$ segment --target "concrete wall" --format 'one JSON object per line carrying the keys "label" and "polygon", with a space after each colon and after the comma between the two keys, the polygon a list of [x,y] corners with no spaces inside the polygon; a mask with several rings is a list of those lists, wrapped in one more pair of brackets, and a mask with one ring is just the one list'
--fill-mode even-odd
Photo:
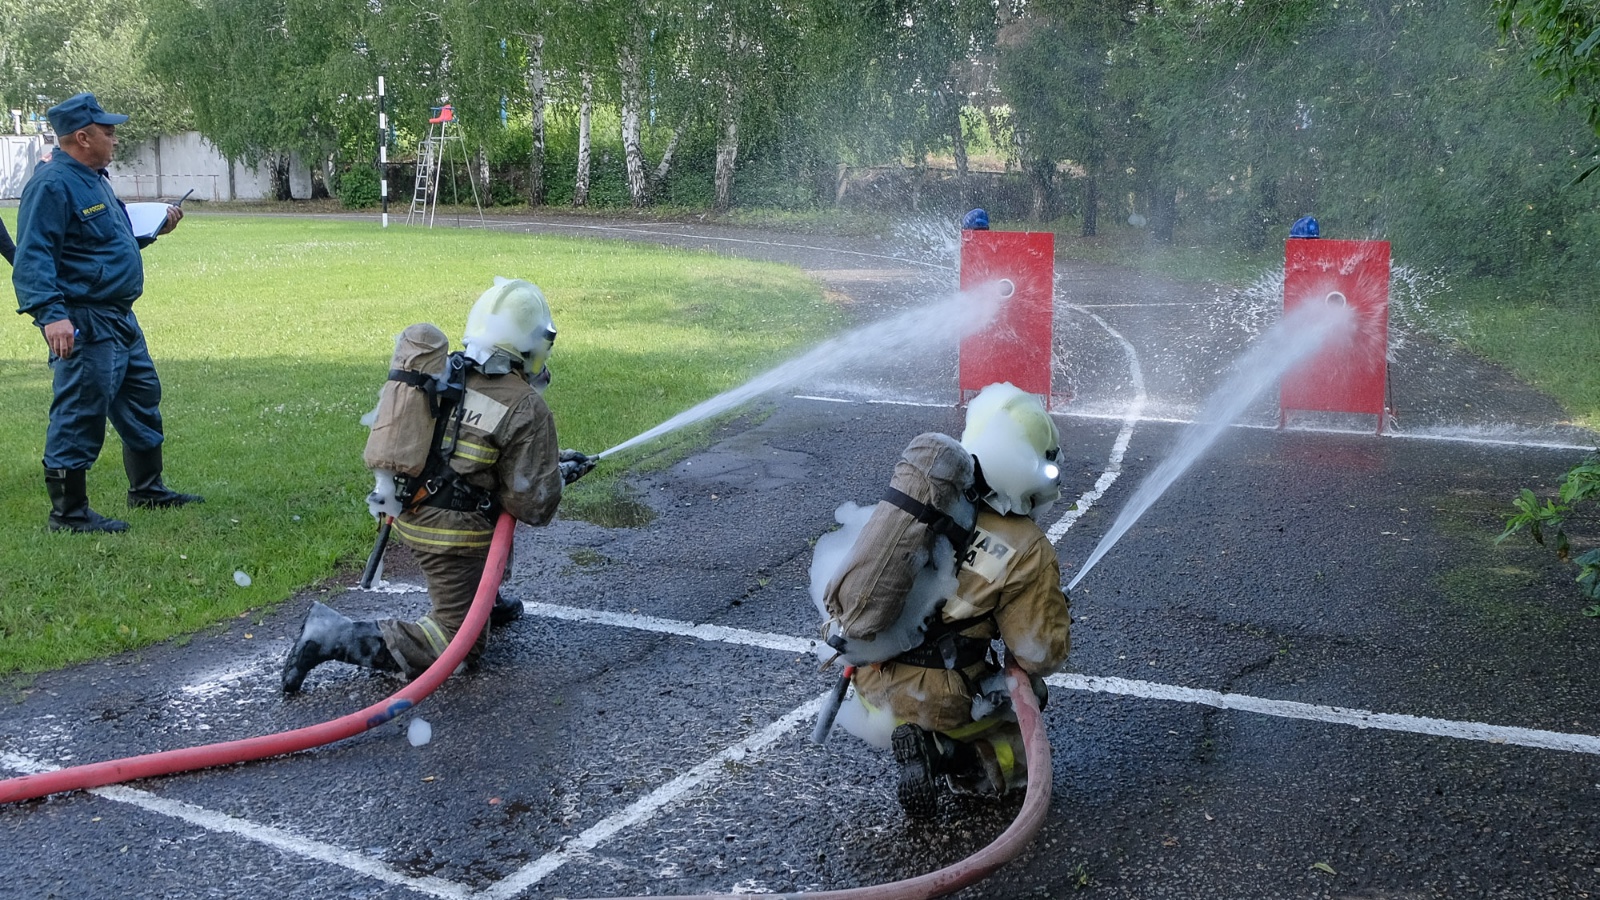
{"label": "concrete wall", "polygon": [[[119,143],[117,155],[108,169],[112,186],[124,201],[176,199],[193,189],[192,199],[213,201],[266,199],[270,192],[270,175],[265,167],[252,168],[229,162],[196,131],[133,144]],[[0,136],[0,199],[16,199],[40,158],[54,147],[52,136]],[[291,156],[289,175],[291,195],[297,200],[311,197],[311,175],[309,167],[297,156]]]}
{"label": "concrete wall", "polygon": [[[271,189],[270,172],[264,167],[250,168],[238,163],[231,164],[196,131],[182,134],[162,136],[157,140],[119,147],[118,158],[109,169],[113,185],[122,199],[173,199],[193,190],[192,199],[213,200],[256,200],[268,198]],[[311,195],[310,168],[296,155],[291,155],[289,171],[290,190],[293,199],[308,199]]]}
{"label": "concrete wall", "polygon": [[53,144],[48,144],[42,135],[0,135],[0,200],[18,199],[23,186],[31,176],[36,165],[47,150],[53,148]]}

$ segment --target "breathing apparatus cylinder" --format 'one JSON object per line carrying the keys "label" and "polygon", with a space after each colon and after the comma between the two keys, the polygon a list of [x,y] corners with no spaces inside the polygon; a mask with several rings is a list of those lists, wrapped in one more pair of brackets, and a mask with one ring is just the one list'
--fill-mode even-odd
{"label": "breathing apparatus cylinder", "polygon": [[420,323],[407,327],[397,339],[389,376],[380,392],[380,399],[363,455],[364,464],[369,468],[414,477],[421,475],[428,460],[435,434],[434,386],[445,373],[449,344],[446,334],[432,324]]}

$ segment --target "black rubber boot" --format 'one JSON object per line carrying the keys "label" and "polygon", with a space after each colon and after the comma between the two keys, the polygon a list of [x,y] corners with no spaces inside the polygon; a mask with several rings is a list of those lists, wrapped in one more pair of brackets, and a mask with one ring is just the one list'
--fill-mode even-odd
{"label": "black rubber boot", "polygon": [[897,727],[892,734],[892,749],[899,768],[897,799],[908,817],[915,819],[931,819],[937,814],[939,791],[939,752],[933,734],[915,725],[907,723]]}
{"label": "black rubber boot", "polygon": [[381,671],[398,672],[402,669],[385,645],[376,622],[352,620],[315,600],[303,624],[301,635],[288,654],[282,673],[282,688],[285,693],[297,693],[310,670],[323,662],[337,661]]}
{"label": "black rubber boot", "polygon": [[127,500],[129,508],[171,508],[204,501],[202,496],[171,491],[162,481],[163,462],[162,444],[144,451],[134,451],[124,444],[123,451],[124,464],[130,485]]}
{"label": "black rubber boot", "polygon": [[52,531],[68,531],[78,533],[110,533],[127,531],[127,522],[102,516],[90,508],[87,497],[86,482],[87,470],[59,469],[45,468],[45,480],[52,507],[47,526]]}
{"label": "black rubber boot", "polygon": [[503,627],[523,616],[524,608],[521,601],[511,600],[498,592],[490,614],[490,625],[496,628]]}

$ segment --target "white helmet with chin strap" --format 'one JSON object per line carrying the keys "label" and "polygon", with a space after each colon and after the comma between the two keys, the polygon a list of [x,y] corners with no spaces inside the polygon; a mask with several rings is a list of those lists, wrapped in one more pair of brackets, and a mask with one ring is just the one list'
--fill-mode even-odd
{"label": "white helmet with chin strap", "polygon": [[983,499],[998,512],[1027,515],[1047,509],[1060,495],[1058,458],[1060,443],[1058,428],[1039,399],[1007,382],[986,386],[969,404],[965,428],[961,438],[961,445],[977,459],[989,491]]}
{"label": "white helmet with chin strap", "polygon": [[492,287],[481,295],[470,310],[463,335],[466,354],[486,370],[491,371],[490,361],[499,350],[522,363],[526,377],[533,379],[543,370],[557,334],[548,304],[539,288],[527,281],[496,276]]}

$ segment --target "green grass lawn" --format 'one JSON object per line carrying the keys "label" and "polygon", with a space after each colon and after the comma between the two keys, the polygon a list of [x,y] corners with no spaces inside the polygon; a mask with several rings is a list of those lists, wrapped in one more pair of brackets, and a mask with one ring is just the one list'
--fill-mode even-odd
{"label": "green grass lawn", "polygon": [[[411,323],[429,320],[457,340],[469,307],[497,274],[539,283],[549,299],[559,333],[550,364],[555,378],[547,393],[562,445],[598,453],[791,356],[841,324],[817,286],[789,267],[606,241],[525,236],[450,229],[380,228],[369,222],[190,214],[177,231],[145,251],[147,291],[136,307],[163,381],[168,484],[207,496],[206,504],[168,511],[127,511],[119,444],[113,432],[88,481],[95,509],[131,522],[130,533],[101,536],[49,533],[41,461],[51,388],[43,340],[26,316],[14,316],[0,332],[0,373],[10,397],[0,437],[0,675],[45,670],[179,636],[284,600],[303,587],[362,565],[375,529],[362,500],[372,483],[360,460],[367,430],[357,420],[375,404],[397,333]],[[606,475],[642,458],[636,454],[607,462],[572,492],[606,491]],[[0,210],[14,233],[15,209]],[[249,587],[236,584],[235,571],[249,575]]]}

